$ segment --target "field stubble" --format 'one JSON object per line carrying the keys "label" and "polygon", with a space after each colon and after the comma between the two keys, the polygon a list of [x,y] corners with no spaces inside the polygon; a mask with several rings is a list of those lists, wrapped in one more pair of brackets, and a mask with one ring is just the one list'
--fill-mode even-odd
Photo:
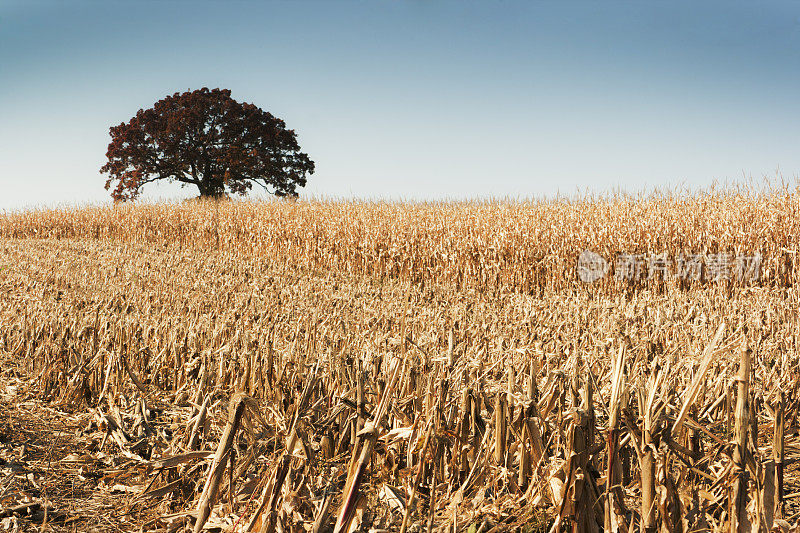
{"label": "field stubble", "polygon": [[[729,193],[677,198],[635,198],[539,203],[408,204],[327,202],[201,203],[32,212],[0,216],[0,350],[3,354],[0,430],[0,520],[26,528],[168,531],[214,529],[245,531],[404,530],[602,530],[684,531],[788,528],[799,519],[798,430],[797,279],[798,195],[785,192],[757,196]],[[610,258],[620,253],[759,253],[764,258],[760,278],[754,282],[604,279],[589,285],[577,279],[574,263],[585,248]]]}

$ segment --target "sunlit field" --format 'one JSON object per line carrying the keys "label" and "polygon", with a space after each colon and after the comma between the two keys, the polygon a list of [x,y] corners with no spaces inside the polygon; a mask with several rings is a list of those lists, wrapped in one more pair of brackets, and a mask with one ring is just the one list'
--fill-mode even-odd
{"label": "sunlit field", "polygon": [[523,202],[195,201],[0,213],[0,476],[5,476],[0,508],[20,506],[33,517],[24,527],[61,530],[216,531],[720,531],[737,524],[760,531],[786,527],[800,519],[798,386],[800,192],[785,188],[710,191],[687,195],[617,196]]}

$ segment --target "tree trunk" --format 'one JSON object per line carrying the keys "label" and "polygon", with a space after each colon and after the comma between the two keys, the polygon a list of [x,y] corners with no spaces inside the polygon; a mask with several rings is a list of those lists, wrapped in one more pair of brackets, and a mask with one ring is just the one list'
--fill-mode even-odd
{"label": "tree trunk", "polygon": [[198,185],[201,197],[206,198],[213,198],[217,199],[225,197],[225,190],[223,181],[219,179],[215,179],[214,177],[204,177]]}

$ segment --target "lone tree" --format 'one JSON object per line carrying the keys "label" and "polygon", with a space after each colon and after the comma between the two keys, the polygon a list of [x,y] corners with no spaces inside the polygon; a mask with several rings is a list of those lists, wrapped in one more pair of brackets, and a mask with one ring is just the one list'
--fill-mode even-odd
{"label": "lone tree", "polygon": [[229,89],[204,89],[174,94],[156,102],[151,109],[141,110],[128,122],[110,128],[111,141],[106,155],[108,160],[100,172],[110,175],[105,186],[107,190],[113,187],[112,198],[123,201],[136,198],[145,184],[159,180],[176,181],[197,186],[201,197],[222,197],[228,192],[243,195],[256,183],[277,196],[297,196],[296,188],[306,185],[306,176],[314,172],[314,164],[306,154],[301,152],[294,131],[287,129],[284,122],[252,104],[238,102],[231,98]]}

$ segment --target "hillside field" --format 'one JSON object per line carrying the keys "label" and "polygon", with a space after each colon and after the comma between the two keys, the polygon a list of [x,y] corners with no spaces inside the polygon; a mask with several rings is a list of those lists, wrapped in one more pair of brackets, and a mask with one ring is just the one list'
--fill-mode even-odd
{"label": "hillside field", "polygon": [[523,202],[202,201],[38,210],[0,214],[0,530],[19,531],[622,531],[796,531],[800,519],[799,268],[800,191],[785,189],[708,191],[689,195],[620,196]]}

